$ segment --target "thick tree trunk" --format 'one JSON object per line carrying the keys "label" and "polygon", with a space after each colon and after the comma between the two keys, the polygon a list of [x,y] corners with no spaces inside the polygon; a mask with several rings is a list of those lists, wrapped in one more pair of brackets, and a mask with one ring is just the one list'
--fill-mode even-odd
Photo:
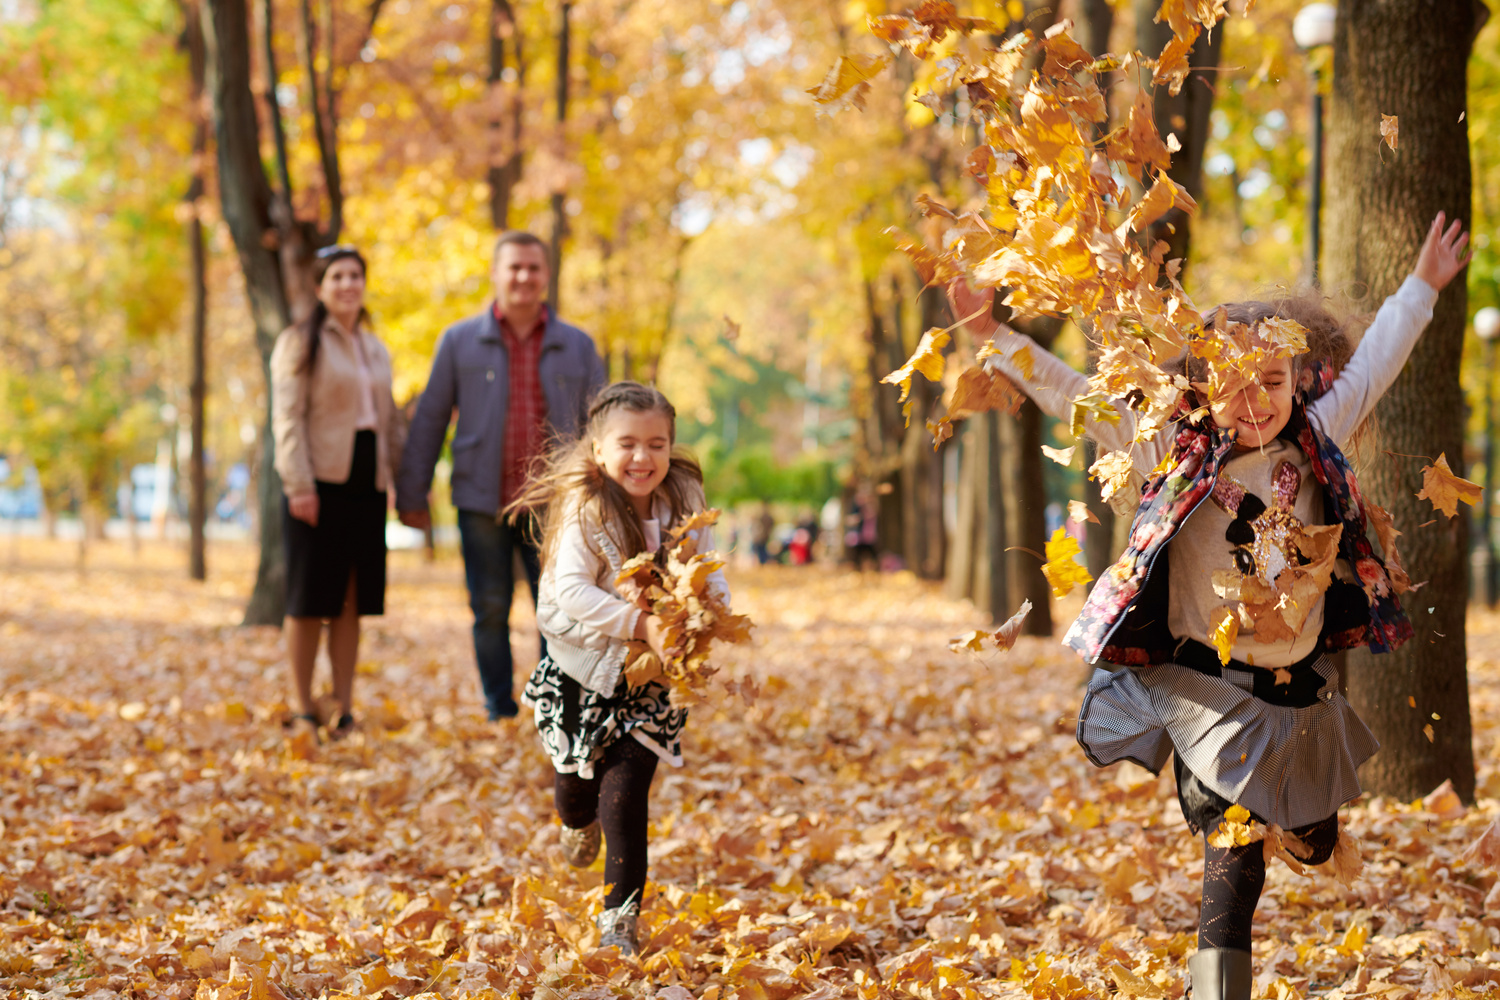
{"label": "thick tree trunk", "polygon": [[[1471,180],[1466,118],[1466,71],[1476,8],[1467,0],[1432,4],[1415,0],[1346,0],[1339,5],[1330,114],[1327,285],[1334,294],[1360,295],[1355,308],[1373,312],[1409,273],[1433,217],[1440,209],[1467,222],[1470,216]],[[1382,441],[1361,481],[1365,496],[1390,510],[1402,531],[1401,555],[1414,580],[1428,582],[1422,591],[1405,599],[1417,636],[1397,652],[1377,657],[1360,650],[1349,657],[1348,698],[1382,743],[1382,749],[1362,770],[1366,789],[1410,801],[1450,778],[1462,799],[1473,801],[1475,778],[1466,671],[1467,517],[1417,527],[1434,516],[1430,503],[1416,499],[1421,467],[1444,452],[1454,467],[1462,465],[1464,398],[1458,379],[1466,308],[1465,278],[1461,275],[1440,295],[1432,321],[1400,377],[1376,410]],[[1400,117],[1400,148],[1393,153],[1379,142],[1381,113]]]}
{"label": "thick tree trunk", "polygon": [[207,303],[206,258],[203,227],[198,203],[204,197],[207,143],[207,123],[202,107],[205,88],[206,54],[200,6],[195,0],[188,0],[183,5],[185,20],[183,43],[189,57],[193,111],[195,118],[192,151],[193,175],[184,199],[191,211],[189,227],[192,310],[190,325],[191,349],[190,393],[191,452],[189,468],[189,572],[192,580],[206,580],[206,476],[204,446],[204,424],[206,413],[206,317]]}
{"label": "thick tree trunk", "polygon": [[[270,387],[269,360],[276,336],[291,321],[271,215],[272,192],[264,172],[254,97],[251,91],[250,25],[245,0],[208,0],[210,16],[205,24],[214,115],[221,207],[239,256],[266,383]],[[243,620],[248,625],[281,623],[285,604],[285,568],[282,544],[281,484],[275,468],[268,393],[262,433],[261,462],[257,480],[260,557],[256,580]]]}
{"label": "thick tree trunk", "polygon": [[[489,87],[492,115],[489,125],[490,137],[488,179],[492,224],[496,230],[508,229],[512,190],[520,178],[522,165],[521,138],[522,123],[520,94],[524,76],[521,36],[510,0],[493,0],[491,18]],[[513,57],[515,78],[511,81],[505,81],[507,42]]]}

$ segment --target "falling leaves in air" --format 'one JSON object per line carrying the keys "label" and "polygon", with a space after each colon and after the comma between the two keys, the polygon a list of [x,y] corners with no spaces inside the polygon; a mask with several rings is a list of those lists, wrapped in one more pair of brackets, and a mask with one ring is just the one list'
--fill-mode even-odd
{"label": "falling leaves in air", "polygon": [[1060,526],[1046,543],[1045,550],[1046,560],[1041,570],[1051,586],[1054,597],[1064,597],[1077,586],[1089,583],[1093,578],[1084,565],[1074,558],[1082,553],[1076,539]]}
{"label": "falling leaves in air", "polygon": [[1448,464],[1445,453],[1440,455],[1433,465],[1422,467],[1423,486],[1416,498],[1429,500],[1435,509],[1450,518],[1456,517],[1458,501],[1473,506],[1482,498],[1483,488],[1479,485],[1455,475]]}

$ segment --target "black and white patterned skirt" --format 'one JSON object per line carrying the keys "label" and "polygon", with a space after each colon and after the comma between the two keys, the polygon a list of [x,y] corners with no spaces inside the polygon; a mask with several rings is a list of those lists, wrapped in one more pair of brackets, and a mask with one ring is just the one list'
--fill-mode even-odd
{"label": "black and white patterned skirt", "polygon": [[1272,704],[1252,694],[1253,674],[1227,668],[1218,678],[1175,664],[1114,671],[1096,670],[1089,684],[1078,722],[1077,739],[1094,764],[1103,766],[1128,759],[1158,773],[1173,752],[1205,788],[1228,802],[1239,804],[1263,821],[1292,829],[1323,820],[1361,793],[1356,769],[1378,749],[1378,742],[1339,692],[1335,667],[1322,657],[1313,666],[1323,681],[1312,704],[1300,707]]}
{"label": "black and white patterned skirt", "polygon": [[689,712],[670,704],[668,687],[654,681],[632,688],[622,676],[614,694],[607,697],[585,688],[566,675],[550,657],[544,657],[534,670],[523,691],[522,702],[533,707],[536,729],[557,773],[573,773],[590,780],[607,747],[628,734],[673,767],[682,767],[680,738]]}

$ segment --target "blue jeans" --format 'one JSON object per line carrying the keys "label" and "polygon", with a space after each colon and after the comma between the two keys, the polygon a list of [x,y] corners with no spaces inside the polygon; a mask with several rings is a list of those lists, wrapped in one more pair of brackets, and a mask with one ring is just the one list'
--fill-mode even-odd
{"label": "blue jeans", "polygon": [[[529,538],[531,527],[529,519],[520,519],[516,524],[498,523],[493,513],[459,510],[458,523],[473,620],[473,642],[486,707],[491,720],[515,716],[519,710],[513,695],[513,661],[509,630],[509,615],[514,595],[514,553],[519,552],[535,607],[540,572],[539,551]],[[545,638],[540,638],[542,658],[546,656]]]}

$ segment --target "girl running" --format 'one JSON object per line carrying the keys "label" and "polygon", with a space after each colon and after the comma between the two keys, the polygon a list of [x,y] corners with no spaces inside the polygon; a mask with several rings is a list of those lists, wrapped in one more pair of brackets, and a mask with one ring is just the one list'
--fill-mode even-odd
{"label": "girl running", "polygon": [[[588,867],[597,857],[602,833],[606,846],[604,881],[609,887],[598,922],[602,947],[614,946],[627,956],[637,952],[636,924],[647,876],[648,795],[658,760],[682,767],[680,739],[688,711],[670,705],[667,687],[655,681],[632,687],[622,675],[629,639],[643,640],[659,656],[664,656],[662,622],[641,604],[618,591],[613,583],[624,562],[642,552],[657,552],[667,531],[706,506],[700,466],[675,446],[675,409],[658,390],[633,382],[617,382],[603,389],[590,408],[587,426],[579,442],[559,453],[506,513],[541,510],[542,562],[537,619],[548,649],[525,688],[524,700],[534,708],[536,728],[555,769],[555,805],[563,825],[561,844],[565,859],[576,867]],[[727,599],[727,586],[717,570],[709,583]],[[712,539],[694,531],[701,552],[713,548]]]}
{"label": "girl running", "polygon": [[[1129,758],[1157,773],[1174,753],[1180,807],[1191,830],[1206,836],[1198,951],[1189,961],[1194,1000],[1249,1000],[1252,981],[1250,928],[1266,874],[1262,843],[1218,848],[1207,840],[1234,805],[1297,836],[1290,849],[1310,865],[1328,861],[1339,839],[1338,807],[1361,794],[1355,770],[1379,745],[1339,692],[1337,673],[1324,654],[1361,645],[1386,653],[1413,635],[1384,564],[1366,539],[1367,512],[1341,449],[1393,382],[1429,320],[1438,294],[1466,265],[1466,233],[1439,214],[1430,229],[1411,277],[1384,304],[1352,355],[1344,327],[1312,299],[1233,303],[1206,314],[1206,333],[1221,310],[1225,321],[1255,327],[1267,321],[1293,319],[1308,330],[1306,354],[1266,358],[1259,366],[1259,390],[1244,391],[1209,419],[1192,392],[1179,405],[1175,421],[1149,442],[1135,442],[1134,410],[1118,401],[1119,424],[1088,420],[1087,431],[1104,449],[1133,451],[1136,467],[1155,470],[1145,482],[1125,552],[1099,580],[1064,640],[1096,669],[1081,708],[1077,736],[1092,762],[1102,767]],[[1338,573],[1297,632],[1261,619],[1235,639],[1227,663],[1209,643],[1227,601],[1215,591],[1215,581],[1274,580],[1283,569],[1308,561],[1295,544],[1303,528],[1339,524]],[[1072,399],[1087,393],[1086,378],[1021,334],[999,336],[993,364],[1051,415],[1068,420]],[[950,291],[958,315],[987,314],[993,291],[975,292],[959,281]],[[1028,379],[1011,359],[1025,346],[1036,362]],[[1206,382],[1198,359],[1186,360],[1189,381]],[[999,326],[988,318],[976,324],[992,334]]]}

